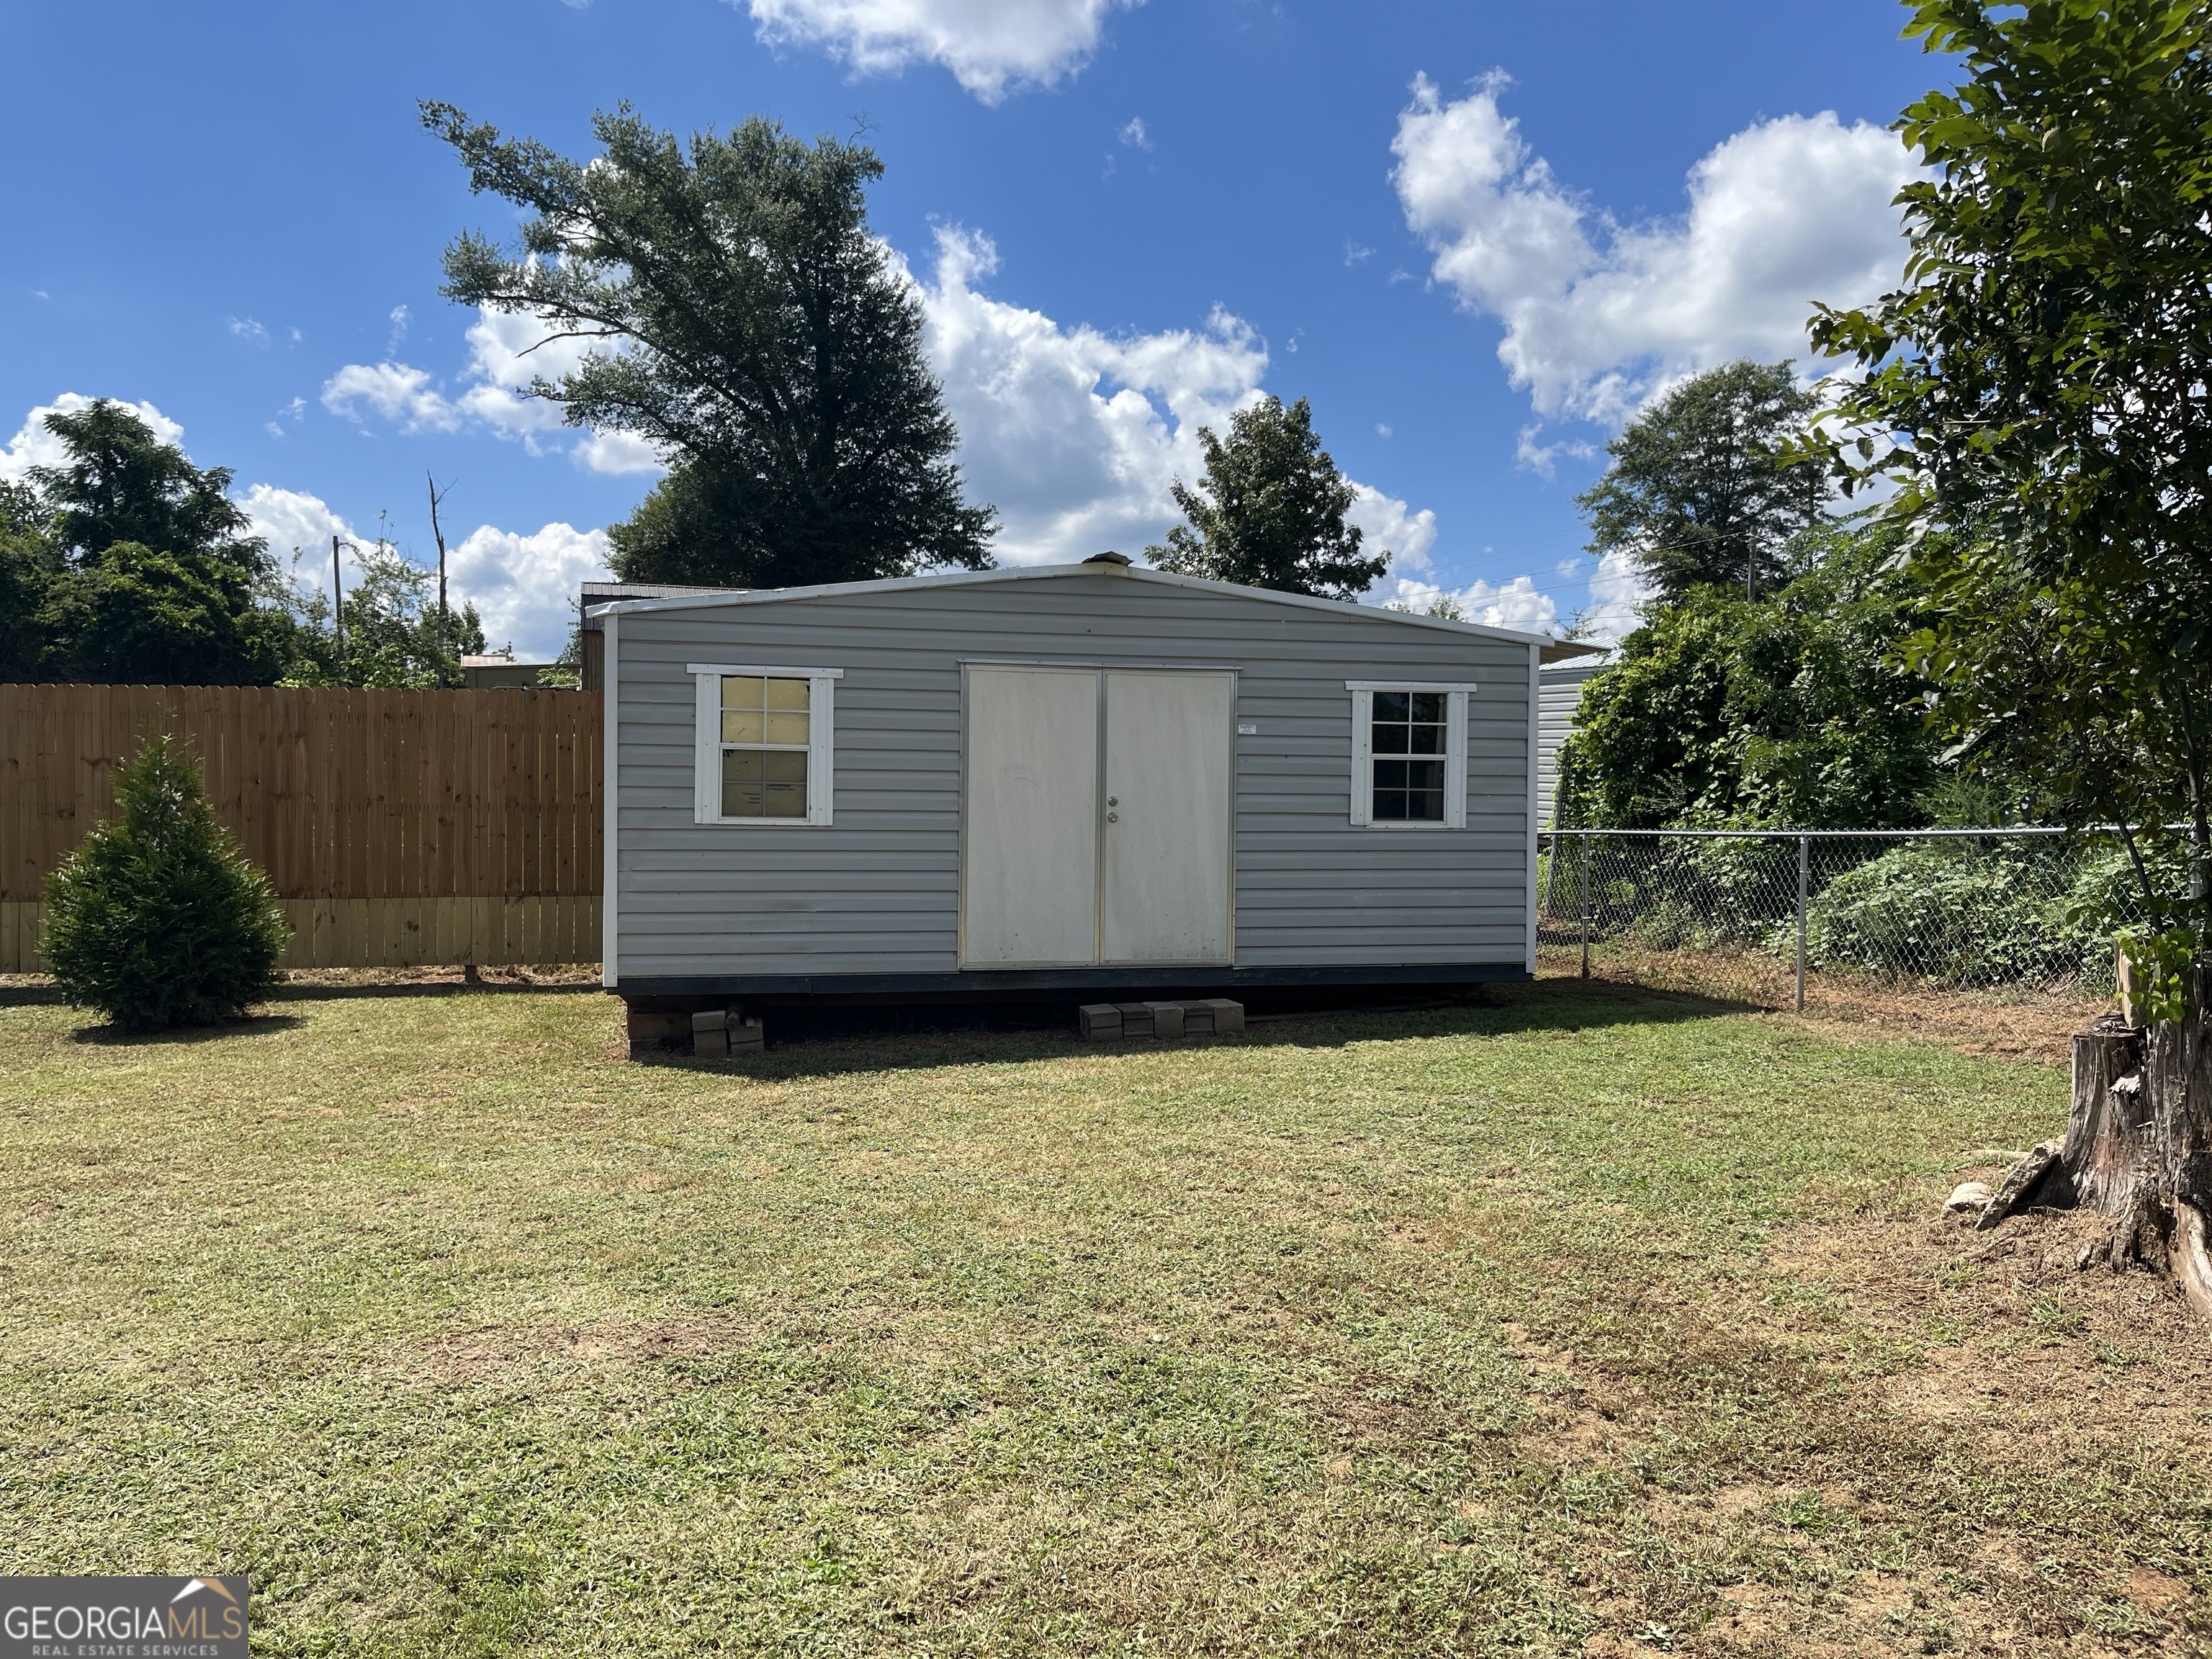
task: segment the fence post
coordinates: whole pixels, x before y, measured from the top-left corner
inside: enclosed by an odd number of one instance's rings
[[[1809,836],[1800,835],[1797,892],[1796,974],[1796,1010],[1802,1013],[1805,1006],[1806,967],[1809,877]]]
[[[1586,830],[1582,836],[1582,861],[1580,887],[1582,904],[1582,925],[1580,977],[1587,981],[1590,976],[1590,942],[1592,902],[1589,881],[1591,841],[1590,834]]]

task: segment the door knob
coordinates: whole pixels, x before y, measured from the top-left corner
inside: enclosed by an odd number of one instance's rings
[[[1110,807],[1118,805],[1118,801],[1117,798],[1109,796],[1107,805]]]
[[[1118,822],[1118,814],[1109,811],[1107,817],[1107,820],[1109,823]]]

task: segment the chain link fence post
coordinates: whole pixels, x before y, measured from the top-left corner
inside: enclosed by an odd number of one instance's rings
[[[1796,907],[1796,1011],[1802,1013],[1806,1000],[1806,967],[1810,863],[1810,836],[1800,836],[1797,842],[1799,853]]]
[[[1582,851],[1580,890],[1582,913],[1580,978],[1587,981],[1590,976],[1590,945],[1592,901],[1589,878],[1590,874],[1591,836],[1586,830],[1581,837]]]

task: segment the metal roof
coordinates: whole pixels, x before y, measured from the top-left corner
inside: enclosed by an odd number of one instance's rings
[[[603,616],[767,604],[834,595],[898,592],[1007,581],[1044,580],[1111,573],[1112,579],[1145,581],[1397,623],[1543,647],[1542,660],[1555,661],[1590,654],[1603,647],[1521,631],[1398,611],[1357,603],[1216,581],[1139,566],[1121,567],[1089,561],[1079,564],[997,568],[981,571],[959,570],[902,578],[777,589],[688,588],[651,596],[626,597],[592,605],[592,589],[632,586],[622,584],[586,584],[586,619]]]

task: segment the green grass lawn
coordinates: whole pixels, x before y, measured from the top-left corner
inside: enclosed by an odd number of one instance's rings
[[[2053,1267],[2064,1218],[1962,1237],[1933,1222],[1952,1182],[2063,1123],[2063,1073],[1602,985],[1544,984],[1478,1009],[1285,1021],[1221,1044],[1097,1049],[1043,1036],[936,1036],[799,1045],[734,1066],[628,1062],[613,1000],[594,993],[296,994],[271,1018],[193,1039],[119,1041],[22,992],[0,1009],[0,1571],[250,1572],[258,1655],[1923,1652],[2211,1652],[2212,1401],[2204,1344],[2154,1285]]]

